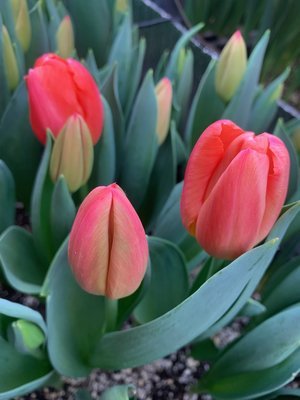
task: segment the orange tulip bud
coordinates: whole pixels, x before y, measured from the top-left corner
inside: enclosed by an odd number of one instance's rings
[[[85,199],[79,209],[71,231],[69,245],[69,261],[74,274],[80,286],[89,293],[106,296],[113,299],[118,299],[132,294],[139,286],[145,274],[148,260],[148,246],[146,236],[141,222],[133,207],[120,187],[116,184],[112,184],[106,187],[102,185],[93,190]]]
[[[185,172],[184,183],[181,201],[181,214],[184,225],[208,253],[218,258],[233,259],[250,249],[266,237],[279,215],[287,193],[288,186],[290,162],[288,152],[284,144],[278,137],[265,133],[255,136],[254,132],[246,132],[229,120],[220,120],[209,126],[199,138],[192,152]]]
[[[234,95],[245,73],[247,65],[247,52],[245,43],[240,31],[236,31],[232,36],[222,51],[218,60],[216,70],[215,85],[218,95],[227,103]]]
[[[169,128],[171,111],[172,101],[172,85],[169,79],[165,77],[159,81],[159,82],[156,86],[155,90],[157,102],[157,120],[156,131],[158,139],[158,143],[162,144],[166,138]]]
[[[77,114],[69,117],[59,136],[55,139],[50,162],[50,175],[53,182],[56,182],[60,175],[64,175],[67,184],[70,191],[74,192],[86,183],[90,176],[93,164],[93,145],[90,131],[87,125],[81,116]]]

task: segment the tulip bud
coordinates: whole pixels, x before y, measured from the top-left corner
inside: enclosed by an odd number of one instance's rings
[[[64,17],[59,26],[56,35],[57,46],[58,48],[58,53],[61,57],[65,58],[69,57],[73,54],[75,46],[74,45],[74,35],[72,23],[70,18],[68,15]]]
[[[15,29],[16,35],[21,46],[24,52],[26,52],[30,46],[32,33],[31,30],[31,25],[28,8],[26,0],[11,0],[11,3],[15,25]]]
[[[208,253],[219,258],[234,259],[250,249],[266,237],[278,217],[286,197],[288,186],[290,162],[289,154],[283,142],[276,136],[266,133],[255,136],[254,132],[245,132],[231,121],[225,120],[220,120],[209,126],[199,138],[190,156],[185,173],[181,204],[181,214],[183,223],[188,230]]]
[[[121,13],[125,13],[128,9],[129,7],[128,0],[116,0],[116,6],[115,4],[116,10],[117,11]]]
[[[247,52],[245,43],[240,31],[236,31],[232,36],[222,51],[218,60],[216,69],[215,86],[217,92],[223,101],[228,102],[232,98],[240,84],[245,72],[247,65]]]
[[[163,143],[166,138],[169,128],[171,111],[172,101],[172,85],[169,79],[165,77],[159,81],[155,88],[156,97],[157,101],[157,120],[156,131],[159,145]]]
[[[71,58],[64,59],[52,53],[41,56],[36,62],[33,69],[30,69],[28,75],[25,77],[29,96],[30,120],[33,131],[39,140],[45,145],[46,139],[46,132],[49,128],[56,138],[69,117],[74,114],[78,114],[82,116],[87,124],[91,134],[93,144],[97,143],[101,135],[103,126],[104,117],[103,106],[99,90],[93,78],[87,69],[79,62]]]
[[[90,132],[88,127],[83,119],[80,115],[75,114],[69,118],[55,141],[52,152],[50,163],[50,175],[53,182],[56,182],[60,175],[64,175],[67,184],[70,191],[74,192],[86,183],[90,176],[93,164],[93,145]]]
[[[116,184],[97,187],[85,198],[78,211],[70,234],[69,247],[69,262],[76,279],[81,287],[89,293],[106,296],[113,299],[118,299],[132,294],[139,286],[145,274],[148,260],[148,245],[143,226],[133,207],[120,187]]]
[[[13,90],[17,87],[19,80],[19,72],[16,58],[11,40],[8,32],[5,26],[3,24],[2,28],[3,50],[3,55],[5,71],[5,72],[9,90]]]

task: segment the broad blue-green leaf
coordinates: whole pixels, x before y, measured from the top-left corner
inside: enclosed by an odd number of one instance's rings
[[[272,259],[278,247],[279,240],[273,240],[246,253],[234,261],[228,266],[214,275],[193,294],[177,306],[162,316],[143,325],[129,329],[125,331],[108,333],[99,340],[91,355],[90,363],[93,367],[113,369],[128,368],[145,364],[174,352],[208,330],[214,324],[232,307],[250,282],[256,279],[257,275],[261,276],[261,269],[266,267]]]
[[[300,301],[299,284],[300,286],[300,259],[299,257],[288,263],[278,271],[277,275],[276,280],[273,280],[272,288],[269,289],[269,294],[267,297],[263,296],[263,303],[267,309],[267,314],[268,316],[272,315],[277,312]]]
[[[89,363],[89,358],[96,344],[103,333],[105,321],[105,298],[102,296],[96,296],[87,293],[80,288],[72,274],[67,255],[68,241],[66,240],[58,252],[51,265],[47,279],[47,288],[43,288],[43,292],[47,294],[47,323],[49,335],[48,338],[48,350],[50,359],[54,367],[59,373],[69,376],[85,376],[91,371],[91,367]]]
[[[64,177],[61,175],[55,184],[51,198],[51,207],[50,211],[51,215],[51,228],[54,246],[57,250],[69,233],[71,229],[76,212],[76,208],[73,200]]]
[[[115,132],[113,123],[112,114],[108,103],[103,97],[102,99],[104,106],[104,112],[105,118],[103,131],[99,141],[94,148],[94,163],[92,173],[89,182],[92,188],[93,187],[101,185],[108,185],[114,182],[116,178],[116,159],[115,136]]]
[[[241,83],[236,93],[228,105],[223,114],[222,118],[232,120],[244,129],[248,129],[251,130],[251,120],[249,120],[251,110],[256,94],[262,65],[267,45],[269,40],[270,32],[267,30],[253,50],[249,59],[246,71]]]
[[[199,245],[193,237],[187,232],[182,223],[180,213],[180,200],[182,189],[182,183],[178,183],[172,191],[166,203],[157,218],[156,226],[154,228],[153,235],[169,240],[180,247],[188,261],[192,260],[196,256],[202,251]]]
[[[124,152],[124,118],[122,110],[120,103],[118,87],[117,83],[118,77],[117,68],[113,68],[111,74],[107,78],[103,85],[102,89],[102,93],[109,105],[111,110],[114,130],[114,136],[116,156],[116,177],[118,177],[120,172],[121,165]]]
[[[186,264],[183,256],[179,249],[172,243],[152,236],[149,239],[149,248],[151,264],[151,273],[150,284],[144,296],[141,301],[135,309],[134,316],[140,323],[145,323],[150,321],[171,310],[186,298],[188,294],[188,278]]]
[[[126,134],[123,158],[123,166],[121,172],[120,184],[136,209],[140,206],[142,202],[146,192],[152,169],[155,159],[157,148],[156,126],[157,114],[157,105],[152,75],[150,70],[145,78],[137,96],[130,118]]]
[[[177,169],[177,159],[176,136],[177,134],[174,123],[172,120],[172,128],[164,143],[159,147],[154,165],[151,174],[144,202],[139,213],[145,226],[150,229],[161,210],[176,183]],[[152,223],[152,225],[148,226]]]
[[[128,12],[124,17],[123,21],[115,38],[110,51],[108,62],[111,65],[117,64],[118,68],[118,85],[120,96],[120,100],[124,110],[125,108],[129,86],[129,81],[130,71],[132,66],[131,62],[132,50],[133,43],[132,42],[132,27],[131,16]]]
[[[285,144],[289,152],[290,158],[290,169],[289,184],[287,198],[288,199],[296,192],[299,185],[299,164],[297,154],[294,146],[286,130],[282,119],[279,119],[274,130],[274,134],[280,138]]]
[[[266,87],[262,91],[257,98],[254,103],[250,118],[251,124],[251,130],[257,133],[266,132],[275,116],[277,109],[277,101],[280,95],[282,85],[288,76],[290,71],[289,66],[283,73]]]
[[[0,313],[9,317],[17,319],[23,319],[31,322],[35,324],[40,327],[42,331],[46,334],[47,330],[45,323],[40,313],[24,305],[3,299],[0,299]]]
[[[42,386],[46,386],[48,381],[55,375],[48,360],[43,359],[39,360],[29,355],[24,355],[20,353],[10,344],[4,338],[0,337],[0,400],[8,400],[31,392]]]
[[[131,53],[131,64],[129,80],[125,106],[125,115],[127,116],[130,112],[132,105],[141,77],[146,46],[146,42],[144,38],[141,38],[138,46],[133,49]]]
[[[87,8],[85,1],[79,0],[65,0],[66,7],[70,13],[74,23],[75,33],[75,46],[78,52],[79,56],[84,58],[91,47],[93,51],[99,67],[103,65],[107,62],[108,51],[111,41],[113,22],[113,17],[106,1],[89,0]]]
[[[37,58],[42,55],[50,51],[50,44],[47,32],[47,24],[43,10],[43,6],[41,1],[37,1],[36,3],[30,11],[30,19],[32,32],[31,39],[30,47],[26,53],[26,63],[27,67],[31,67],[34,63]]]
[[[224,399],[228,398],[240,400],[245,399],[251,399],[278,389],[289,381],[293,379],[293,374],[296,374],[300,368],[299,360],[300,354],[300,306],[297,305],[282,312],[265,321],[243,337],[219,358],[207,374],[203,377],[199,383],[199,389],[202,391],[207,391],[215,397]],[[299,364],[294,364],[296,359]]]
[[[130,400],[134,394],[135,392],[133,385],[117,385],[108,389],[100,396],[100,400]]]
[[[32,194],[31,203],[31,221],[33,237],[39,254],[48,262],[51,260],[54,250],[51,228],[51,200],[53,188],[53,184],[50,179],[49,172],[49,168],[52,146],[52,139],[48,133],[47,141],[38,171],[36,177]]]
[[[185,133],[185,139],[188,147],[191,150],[202,133],[209,125],[220,118],[225,108],[224,104],[215,91],[215,72],[216,60],[211,60],[207,68],[200,81],[189,112]]]
[[[7,228],[14,223],[15,217],[15,204],[16,200],[15,195],[15,185],[13,177],[10,171],[4,162],[0,159],[0,234]]]
[[[8,282],[12,287],[21,292],[35,294],[39,293],[46,273],[45,267],[41,262],[37,253],[32,235],[24,229],[16,226],[12,226],[5,231],[0,238],[0,260],[4,274]]]
[[[28,206],[35,176],[38,166],[41,154],[41,146],[38,142],[31,129],[29,122],[29,115],[26,86],[24,82],[22,82],[11,98],[9,103],[2,117],[0,124],[0,157],[6,164],[12,173],[16,184],[16,195],[17,199],[23,202]],[[30,154],[30,163],[28,158]]]

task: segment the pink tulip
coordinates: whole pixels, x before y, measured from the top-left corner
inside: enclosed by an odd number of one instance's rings
[[[87,69],[79,62],[71,58],[64,59],[54,54],[49,53],[42,56],[36,61],[33,69],[30,69],[26,79],[29,97],[30,115],[31,126],[35,134],[44,145],[46,141],[46,131],[48,127],[56,138],[69,117],[74,114],[81,115],[85,121],[91,133],[92,140],[94,145],[99,139],[102,131],[104,118],[103,113],[103,105],[100,97],[100,93],[93,78]]]
[[[183,223],[189,232],[194,235],[201,246],[210,254],[218,258],[234,259],[250,249],[266,237],[278,217],[285,200],[288,186],[290,162],[288,152],[284,144],[278,137],[265,133],[255,136],[254,132],[246,132],[229,120],[220,120],[210,125],[199,138],[192,152],[186,169],[181,202],[181,214]]]
[[[69,262],[76,279],[81,287],[89,293],[106,296],[113,299],[121,298],[132,294],[139,286],[145,274],[148,258],[148,246],[146,236],[141,222],[133,207],[120,187],[116,183],[106,187],[102,186],[95,188],[85,199],[79,209],[71,231],[69,243]]]

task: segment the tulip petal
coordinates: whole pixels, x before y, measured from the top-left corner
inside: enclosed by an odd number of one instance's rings
[[[106,291],[106,281],[108,272],[110,243],[109,242],[109,229],[110,213],[112,202],[112,194],[110,189],[106,187],[98,187],[92,191],[84,201],[79,209],[71,231],[69,245],[69,261],[75,276],[81,287],[89,293],[105,295]]]
[[[134,292],[140,284],[145,274],[148,260],[148,246],[143,226],[134,209],[124,193],[119,187],[115,186],[112,190],[113,196],[112,210],[113,236],[111,245],[109,266],[107,279],[106,296],[113,298],[119,298],[127,296]]]
[[[75,60],[71,58],[67,60],[69,68],[69,71],[72,75],[73,81],[76,86],[77,99],[81,107],[82,111],[82,115],[88,126],[91,132],[93,143],[97,143],[103,128],[104,114],[103,105],[101,101],[95,101],[100,95],[99,91],[91,75],[87,74],[87,71],[82,64]]]
[[[231,121],[225,120],[220,120],[210,125],[203,133],[198,140],[192,152],[185,172],[184,183],[181,202],[181,212],[183,223],[188,231],[193,235],[195,234],[196,223],[200,207],[202,206],[204,199],[205,193],[209,184],[211,177],[221,161],[226,150],[233,140],[245,132]]]
[[[202,206],[198,218],[196,228],[196,237],[199,242],[207,252],[219,258],[232,259],[237,257],[252,247],[257,243],[256,239],[259,227],[264,214],[269,164],[269,159],[267,155],[251,149],[247,149],[242,151],[237,155],[217,182],[210,194]]]
[[[262,221],[257,241],[258,242],[265,238],[271,229],[279,215],[287,194],[290,166],[290,161],[289,154],[283,142],[278,137],[264,132],[261,136],[267,137],[269,144],[269,150],[268,154],[270,161],[270,168],[266,196],[266,209]]]

